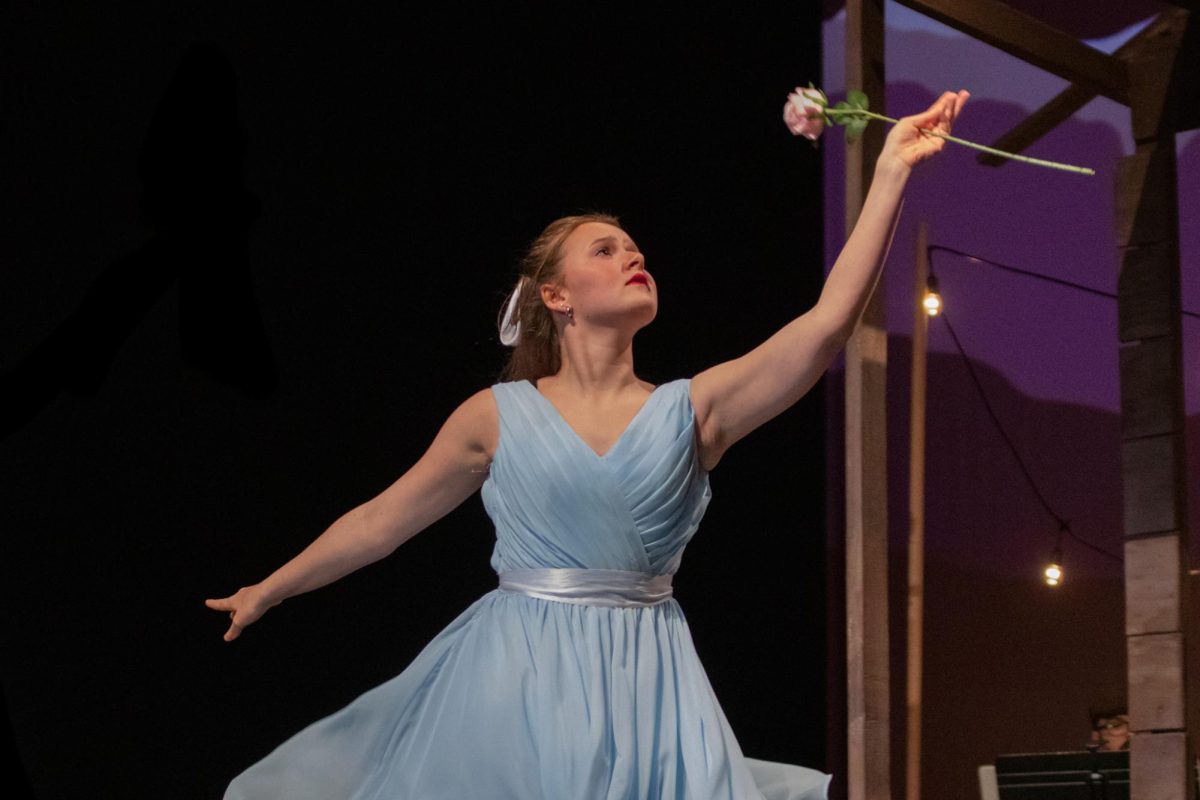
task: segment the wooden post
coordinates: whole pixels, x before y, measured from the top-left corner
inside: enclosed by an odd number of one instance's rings
[[[890,796],[889,682],[887,602],[886,422],[885,392],[887,341],[881,280],[846,348],[845,384],[847,663],[848,725],[848,800],[888,800]],[[883,0],[848,0],[846,4],[846,88],[863,90],[877,109],[885,110]],[[870,125],[857,144],[847,146],[845,206],[847,235],[853,228],[864,201],[884,137],[884,126]]]
[[[1131,800],[1192,800],[1196,797],[1195,743],[1187,728],[1188,684],[1186,664],[1188,534],[1187,530],[1178,212],[1174,131],[1161,123],[1176,51],[1166,46],[1148,57],[1129,63],[1135,153],[1118,162],[1116,194],[1116,225],[1119,256],[1118,315],[1120,350],[1122,469],[1124,504],[1126,617],[1129,707],[1131,723]]]
[[[921,765],[924,564],[924,496],[927,350],[928,316],[923,303],[929,271],[927,225],[922,221],[918,227],[915,260],[914,304],[911,368],[909,503],[908,577],[906,731],[906,800],[919,800],[921,791]]]

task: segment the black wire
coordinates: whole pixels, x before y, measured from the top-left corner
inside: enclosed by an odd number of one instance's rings
[[[1055,513],[1044,496],[1038,488],[1024,462],[1011,439],[1006,433],[986,395],[972,363],[965,351],[948,317],[944,311],[938,315],[943,321],[953,341],[967,368],[968,373],[978,392],[988,415],[1012,453],[1021,471],[1033,492],[1046,511],[1059,525],[1065,531],[1067,524],[1066,520]]]
[[[928,245],[927,250],[928,258],[932,266],[932,252],[941,251],[954,254],[1010,272],[1052,283],[1110,299],[1118,299],[1116,294],[1018,267],[1000,263],[949,247],[941,245]],[[1180,313],[1184,316],[1200,318],[1200,313],[1182,309]]]
[[[1121,557],[1095,545],[1080,537],[1070,528],[1069,524],[1052,511],[1044,498],[1033,483],[1032,478],[1003,429],[988,402],[972,366],[947,319],[947,326],[960,353],[966,362],[971,376],[993,422],[1012,451],[1035,494],[1051,516],[1060,523],[1060,531],[1065,532],[1079,543],[1114,560],[1123,561]],[[1073,282],[998,262],[943,245],[931,245],[926,248],[932,275],[933,252],[940,251],[950,253],[1010,272],[1111,299],[1118,299],[1116,294]],[[1181,315],[1194,318],[1200,318],[1200,314],[1181,308]]]
[[[1123,562],[1123,558],[1116,554],[1102,548],[1080,537],[1068,526],[1065,530],[1066,533],[1079,543],[1092,550],[1118,562]]]
[[[938,316],[942,319],[955,345],[967,368],[968,373],[976,389],[991,420],[1002,438],[1006,443],[1031,489],[1047,513],[1058,523],[1060,532],[1065,532],[1081,544],[1119,562],[1124,560],[1120,557],[1081,538],[1070,529],[1069,522],[1056,513],[1037,486],[1029,470],[1013,442],[1006,432],[987,397],[982,384],[951,323],[943,310]]]

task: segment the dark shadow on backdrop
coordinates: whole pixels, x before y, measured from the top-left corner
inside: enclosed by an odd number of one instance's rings
[[[21,428],[65,392],[81,398],[97,395],[123,343],[174,283],[178,281],[181,354],[185,362],[208,373],[214,379],[257,397],[272,393],[279,383],[276,368],[254,298],[248,251],[248,229],[261,212],[261,202],[245,188],[241,169],[246,140],[238,119],[234,72],[231,63],[211,44],[196,43],[186,53],[152,119],[139,157],[138,172],[143,187],[141,216],[153,235],[142,247],[106,266],[75,311],[14,367],[0,375],[0,441]],[[6,697],[0,696],[4,725],[0,741],[0,767],[9,796],[33,797],[14,739]]]
[[[181,354],[185,362],[252,396],[264,396],[279,385],[275,365],[255,301],[248,252],[248,229],[262,211],[259,200],[243,185],[242,164],[246,143],[238,118],[234,70],[213,44],[195,44],[188,49],[152,119],[137,164],[142,185],[141,217],[154,234],[141,248],[105,267],[80,304],[47,338],[11,369],[0,375],[0,397],[4,397],[0,441],[25,425],[64,392],[77,396],[96,396],[124,342],[170,287],[178,280]]]

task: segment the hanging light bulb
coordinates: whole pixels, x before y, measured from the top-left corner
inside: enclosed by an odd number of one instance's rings
[[[935,275],[930,274],[927,279],[927,286],[923,301],[923,306],[928,316],[936,316],[942,311],[942,300],[938,291],[938,283]]]
[[[1045,568],[1043,574],[1043,579],[1048,586],[1055,587],[1059,586],[1063,579],[1063,571],[1060,562],[1062,558],[1055,556],[1051,562]]]
[[[1046,584],[1051,587],[1055,587],[1060,586],[1064,578],[1064,571],[1062,567],[1062,552],[1061,548],[1062,530],[1060,530],[1050,561],[1043,570],[1043,579]]]

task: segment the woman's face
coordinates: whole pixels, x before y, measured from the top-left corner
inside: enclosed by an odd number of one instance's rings
[[[645,269],[645,258],[631,238],[620,227],[598,222],[588,222],[579,226],[565,239],[560,293],[562,298],[551,302],[552,307],[558,309],[565,303],[572,306],[577,324],[630,328],[632,333],[649,323],[657,313],[657,288],[654,280]]]

